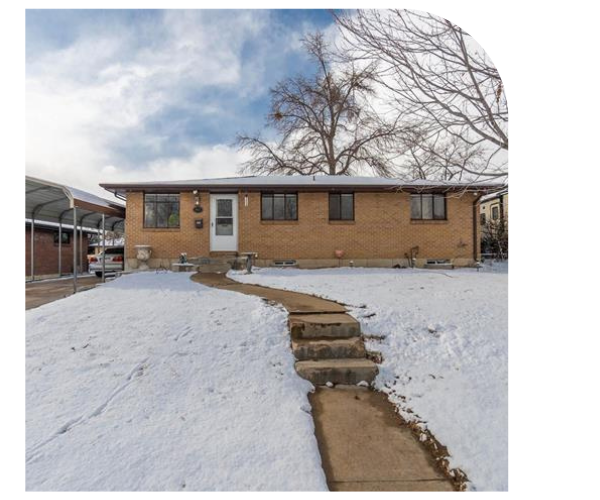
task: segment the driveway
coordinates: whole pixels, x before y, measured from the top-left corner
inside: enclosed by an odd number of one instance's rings
[[[61,299],[73,294],[73,281],[71,277],[65,277],[65,278],[46,280],[32,283],[26,282],[26,310],[28,310],[53,301]],[[101,282],[101,279],[94,276],[81,276],[77,279],[79,291],[83,291],[92,288]]]

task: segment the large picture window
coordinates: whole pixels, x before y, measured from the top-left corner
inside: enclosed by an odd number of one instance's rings
[[[297,193],[262,193],[261,198],[261,220],[297,220],[298,216]]]
[[[180,200],[178,194],[144,194],[144,227],[151,228],[180,228]]]
[[[446,213],[446,199],[444,195],[424,194],[411,195],[411,220],[444,220],[447,218]]]
[[[331,193],[329,196],[329,220],[354,220],[354,193]]]

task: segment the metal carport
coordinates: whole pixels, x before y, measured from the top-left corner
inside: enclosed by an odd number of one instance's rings
[[[35,221],[41,221],[57,223],[59,232],[58,243],[58,275],[62,275],[62,260],[61,256],[62,246],[62,226],[64,222],[73,226],[73,282],[74,292],[77,292],[78,263],[82,264],[83,260],[81,244],[78,252],[77,243],[77,231],[79,227],[80,239],[84,227],[102,231],[104,243],[107,229],[114,230],[119,227],[123,227],[125,218],[125,207],[119,203],[110,201],[78,189],[32,177],[26,176],[25,194],[26,198],[25,218],[31,220],[31,281],[35,281]],[[105,273],[103,268],[102,279],[105,282]]]

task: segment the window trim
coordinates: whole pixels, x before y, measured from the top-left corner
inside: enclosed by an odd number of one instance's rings
[[[328,220],[331,222],[350,222],[355,221],[355,192],[330,192],[328,198]],[[352,218],[342,218],[342,195],[352,195]],[[332,196],[339,196],[340,201],[339,206],[340,218],[331,218],[331,200]]]
[[[447,206],[447,198],[445,194],[435,193],[415,193],[411,194],[410,203],[410,217],[411,221],[448,221]],[[432,218],[427,218],[423,217],[423,196],[428,196],[432,196]],[[435,205],[433,201],[435,197],[442,197],[444,201],[444,217],[435,217]],[[412,201],[414,197],[419,197],[420,201],[421,208],[420,212],[422,217],[417,218],[413,217],[412,208]]]
[[[162,230],[173,230],[180,229],[181,225],[181,193],[151,193],[143,192],[143,229]],[[169,225],[162,227],[157,225],[157,213],[158,215],[157,205],[161,203],[175,203],[174,201],[166,202],[153,201],[149,202],[146,201],[146,195],[162,195],[177,196],[178,200],[177,202],[178,206],[178,221],[177,225]],[[155,225],[148,225],[146,219],[146,203],[153,203],[155,208]]]
[[[299,219],[299,201],[298,192],[276,191],[261,191],[260,204],[260,220],[266,222],[277,222],[282,223],[298,221]],[[272,218],[264,218],[263,213],[263,200],[264,196],[274,198],[275,195],[284,195],[284,219],[276,219],[274,212],[274,204],[272,207]],[[295,218],[287,218],[286,207],[286,200],[288,196],[295,196],[296,202],[296,209]]]

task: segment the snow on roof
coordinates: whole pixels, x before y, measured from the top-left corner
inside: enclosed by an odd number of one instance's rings
[[[407,181],[395,178],[324,175],[305,176],[301,175],[287,175],[285,176],[253,176],[207,179],[168,181],[135,182],[131,183],[102,183],[101,186],[109,190],[115,189],[120,190],[129,188],[186,187],[194,186],[201,187],[205,186],[216,187],[253,187],[257,186],[300,187],[373,187],[385,188],[402,187],[467,187],[476,188],[480,186],[486,188],[495,187],[499,188],[502,184],[494,183],[446,181],[423,180],[422,179]]]
[[[494,192],[481,197],[481,198],[480,202],[484,202],[501,197],[502,196],[508,194],[508,188],[498,191]]]

